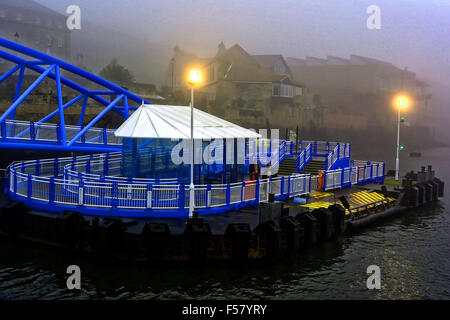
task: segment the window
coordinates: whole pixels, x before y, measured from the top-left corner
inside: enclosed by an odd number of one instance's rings
[[[302,94],[302,88],[300,87],[296,87],[296,96],[301,96]]]
[[[277,61],[274,66],[274,72],[281,74],[286,74],[286,70],[284,65],[281,61]]]
[[[280,96],[280,85],[278,84],[273,84],[272,87],[272,96]]]
[[[286,85],[282,84],[281,87],[280,96],[285,97],[293,97],[293,87],[289,85]]]
[[[292,98],[293,96],[293,86],[284,84],[273,84],[272,87],[272,96],[276,96]]]

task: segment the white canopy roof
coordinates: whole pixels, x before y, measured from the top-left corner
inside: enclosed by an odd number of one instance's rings
[[[190,138],[190,107],[186,106],[158,105],[142,105],[115,131],[115,135],[119,137],[146,138],[162,138],[179,139]],[[207,139],[242,138],[259,138],[261,135],[251,130],[244,128],[202,111],[194,108],[194,139]]]

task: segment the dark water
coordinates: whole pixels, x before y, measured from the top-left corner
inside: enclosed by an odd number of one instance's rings
[[[116,266],[112,263],[99,263],[72,257],[46,249],[0,240],[0,299],[229,299],[424,299],[450,299],[450,187],[448,183],[445,198],[439,203],[430,207],[409,212],[371,227],[356,235],[342,237],[299,254],[294,258],[272,267],[239,269],[215,268],[193,269],[154,269],[125,266]],[[420,159],[402,159],[402,170],[418,169],[422,165],[432,164],[440,178],[450,183],[450,149],[436,149],[429,152]],[[71,264],[78,264],[82,271],[82,288],[79,292],[66,289],[66,267]],[[366,285],[366,267],[374,264],[381,268],[381,290],[367,290]]]

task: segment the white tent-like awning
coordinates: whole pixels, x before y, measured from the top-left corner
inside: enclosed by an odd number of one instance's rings
[[[191,111],[189,106],[155,105],[142,105],[115,131],[115,135],[119,137],[144,138],[190,139]],[[234,124],[200,110],[194,108],[194,139],[206,139],[247,138],[260,138],[261,135],[253,131]]]

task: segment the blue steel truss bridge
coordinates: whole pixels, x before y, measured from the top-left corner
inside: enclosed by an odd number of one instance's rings
[[[0,38],[0,58],[12,62],[12,68],[0,77],[0,83],[17,74],[14,96],[6,110],[0,117],[0,149],[37,150],[79,152],[112,152],[122,150],[122,142],[120,138],[114,136],[114,130],[95,127],[99,120],[109,112],[117,113],[125,118],[129,117],[131,111],[136,109],[141,103],[149,103],[136,95],[100,77],[61,60],[8,40]],[[55,110],[36,122],[28,121],[20,121],[15,119],[18,108],[24,107],[24,102],[45,79],[50,79],[54,81],[57,95],[57,103]],[[64,111],[80,101],[82,105],[77,126],[66,124]],[[94,102],[100,106],[98,114],[89,121],[85,121],[85,113],[88,103]],[[28,87],[24,86],[24,72],[36,74],[36,78]],[[64,90],[75,93],[75,97],[69,101],[63,101]],[[58,117],[58,123],[48,123],[53,117]],[[93,87],[97,89],[88,89]]]

